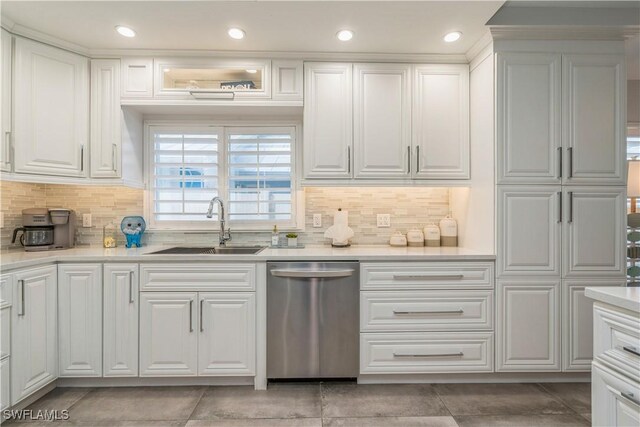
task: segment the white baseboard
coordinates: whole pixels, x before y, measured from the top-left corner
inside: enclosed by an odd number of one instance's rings
[[[114,378],[99,378],[59,378],[57,382],[57,387],[123,387],[146,386],[206,386],[229,385],[254,385],[254,377],[185,377],[147,378],[130,377]]]
[[[425,383],[526,383],[549,382],[589,382],[591,378],[590,372],[552,373],[539,373],[497,373],[475,374],[445,374],[403,375],[399,374],[387,375],[362,375],[357,378],[358,384],[392,384]]]

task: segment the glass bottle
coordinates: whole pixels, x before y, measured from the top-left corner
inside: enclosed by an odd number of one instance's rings
[[[117,245],[117,227],[112,223],[107,223],[103,228],[103,244],[104,248],[115,248]]]

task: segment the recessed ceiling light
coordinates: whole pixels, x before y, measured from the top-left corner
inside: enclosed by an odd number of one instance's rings
[[[232,38],[238,40],[243,39],[245,35],[245,31],[241,29],[237,28],[230,28],[228,31],[228,35]]]
[[[125,37],[131,38],[136,36],[136,34],[134,30],[128,27],[119,25],[115,27],[116,31],[121,35]]]
[[[454,42],[460,39],[462,35],[462,33],[457,31],[453,32],[451,32],[446,34],[443,39],[444,39],[445,42]]]
[[[337,38],[341,41],[348,41],[352,39],[354,35],[353,31],[349,30],[340,30],[336,35]]]
[[[255,69],[246,69],[245,71],[248,73],[252,74],[257,73],[257,70]]]

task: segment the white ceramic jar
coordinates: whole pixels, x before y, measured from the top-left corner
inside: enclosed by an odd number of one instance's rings
[[[444,246],[454,247],[458,245],[457,228],[457,223],[455,219],[453,219],[450,212],[446,217],[441,220],[439,225],[440,227],[441,245]]]
[[[419,229],[412,229],[408,231],[407,236],[407,240],[408,246],[413,247],[420,247],[424,246],[424,236],[423,232]]]
[[[441,243],[440,228],[435,223],[431,223],[424,227],[424,238],[425,246],[430,247],[439,247]]]

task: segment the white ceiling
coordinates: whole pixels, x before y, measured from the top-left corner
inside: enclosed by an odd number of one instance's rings
[[[461,54],[467,52],[485,33],[485,24],[505,1],[232,1],[33,1],[12,1],[2,0],[2,16],[18,24],[90,49],[146,49],[233,50],[297,52],[339,52]],[[131,26],[137,33],[137,37],[128,39],[118,35],[114,30],[115,25]],[[243,41],[231,40],[225,32],[232,26],[243,28],[247,34]],[[343,28],[353,29],[355,38],[349,42],[338,42],[334,33]],[[442,35],[453,30],[463,32],[463,39],[454,43],[442,42]]]

